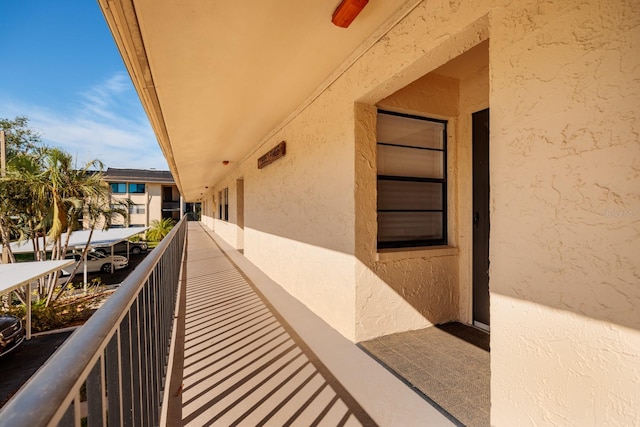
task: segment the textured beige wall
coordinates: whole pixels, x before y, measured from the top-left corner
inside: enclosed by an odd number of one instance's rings
[[[148,200],[148,208],[147,213],[148,221],[147,225],[150,225],[152,221],[162,219],[162,184],[151,184],[147,183],[146,188],[147,195],[139,195]]]
[[[201,212],[201,222],[208,227],[213,230],[215,230],[215,218],[218,207],[217,202],[217,192],[215,198],[213,194],[209,194],[205,195],[202,199]]]
[[[640,100],[640,12],[637,1],[521,3],[493,10],[491,30],[492,234],[491,242],[492,340],[492,419],[498,426],[519,421],[524,424],[631,425],[640,421],[640,349],[638,338],[640,323],[640,152],[638,143]]]
[[[456,319],[458,314],[458,263],[456,243],[456,179],[455,175],[456,153],[456,118],[458,114],[458,80],[447,77],[429,74],[377,103],[379,109],[422,115],[428,117],[448,120],[447,136],[449,189],[448,194],[449,214],[448,218],[449,248],[426,248],[422,250],[387,250],[379,254],[376,247],[377,233],[376,204],[376,109],[366,104],[356,104],[356,210],[357,214],[356,253],[359,260],[356,271],[356,340],[361,341],[396,332],[421,328]]]
[[[321,97],[280,132],[268,141],[242,164],[236,165],[223,182],[217,183],[210,194],[216,194],[228,185],[230,214],[229,223],[214,219],[215,231],[233,246],[238,247],[238,235],[236,201],[236,179],[244,178],[244,255],[286,289],[348,338],[355,339],[354,230],[353,169],[353,104],[336,105],[332,97]],[[283,140],[287,142],[287,155],[261,170],[257,169],[257,158]]]
[[[491,424],[498,426],[568,425],[575,426],[636,426],[640,417],[639,359],[640,339],[637,328],[630,328],[616,323],[529,301],[494,293],[492,299],[493,325],[491,335]]]
[[[472,189],[471,114],[489,106],[488,42],[484,42],[447,65],[437,69],[378,102],[377,106],[382,109],[448,120],[448,248],[430,248],[376,252],[376,218],[375,211],[376,189],[375,124],[375,109],[363,104],[358,104],[356,146],[356,197],[358,218],[356,252],[361,263],[357,273],[357,306],[358,340],[364,340],[386,334],[418,328],[458,319],[471,323]]]
[[[414,262],[416,253],[400,258],[388,258],[381,263],[390,266],[375,270],[363,267],[363,262],[353,256],[357,248],[355,228],[355,147],[354,100],[373,105],[472,47],[488,37],[486,19],[479,10],[464,10],[459,21],[453,20],[437,30],[439,36],[429,33],[423,17],[433,18],[431,9],[422,4],[386,38],[371,48],[328,89],[317,96],[309,106],[289,119],[286,125],[267,140],[241,164],[232,164],[231,172],[204,197],[210,196],[229,185],[231,197],[234,180],[243,177],[245,181],[245,226],[244,239],[245,255],[291,293],[343,334],[354,341],[387,333],[426,326],[435,322],[450,320],[457,317],[457,277],[459,268],[455,260],[456,248],[445,249],[435,255],[449,257],[450,261]],[[282,140],[287,141],[287,156],[262,170],[256,169],[256,159]],[[231,244],[236,244],[237,229],[216,219],[214,229]],[[384,281],[404,269],[403,276],[412,276],[414,265],[416,275],[404,289],[391,286]],[[436,291],[427,308],[422,306],[424,288]],[[376,295],[376,304],[363,304],[367,294]],[[356,285],[361,288],[360,303],[356,304]],[[429,277],[430,285],[426,288],[418,282]],[[438,269],[437,280],[430,278],[432,269]],[[357,305],[362,317],[356,321]],[[367,319],[367,327],[363,328],[362,319]],[[414,70],[405,69],[412,63]]]
[[[371,260],[361,253],[359,234],[367,232],[372,223],[355,218],[355,207],[367,202],[357,198],[356,175],[362,145],[357,140],[372,133],[370,122],[355,120],[354,112],[371,116],[373,105],[483,41],[490,38],[491,172],[491,207],[492,425],[631,425],[640,418],[639,384],[640,270],[639,118],[640,19],[636,1],[496,1],[423,3],[363,55],[305,109],[227,176],[226,181],[245,178],[245,255],[349,339],[357,339],[356,284],[373,283],[369,293],[398,306],[408,327],[421,323],[423,314],[400,308],[410,306],[369,267]],[[255,159],[283,139],[287,141],[288,156],[258,172]],[[410,275],[432,276],[433,272],[421,270],[410,261],[393,259],[388,263]],[[467,274],[462,263],[440,270],[440,261],[429,264],[437,276],[457,267],[460,281]],[[447,258],[469,259],[469,248],[460,246],[458,254],[444,253]],[[459,162],[469,161],[469,146],[458,150]],[[459,221],[459,236],[469,232],[469,225]],[[444,284],[457,293],[456,278]],[[459,315],[469,303],[461,297]],[[366,322],[378,327],[373,316]],[[458,180],[470,180],[461,173]]]

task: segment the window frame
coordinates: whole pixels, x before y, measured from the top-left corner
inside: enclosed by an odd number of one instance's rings
[[[424,247],[443,246],[448,245],[448,140],[448,120],[440,119],[390,111],[378,108],[376,117],[382,114],[411,119],[439,123],[443,125],[442,134],[443,141],[441,149],[436,148],[418,147],[379,142],[376,132],[376,152],[379,145],[401,147],[408,149],[436,151],[442,153],[442,178],[416,177],[406,176],[380,175],[376,169],[376,212],[378,225],[376,240],[378,250],[397,249],[404,248],[408,249]],[[437,212],[442,214],[442,238],[384,241],[380,241],[380,225],[379,214],[386,212]],[[381,181],[428,183],[436,183],[441,185],[441,209],[380,209],[379,185],[377,185]]]
[[[143,204],[135,204],[130,206],[129,207],[129,214],[131,215],[146,214],[146,206]]]
[[[127,183],[125,182],[111,182],[109,183],[110,189],[112,194],[127,194]],[[120,187],[121,185],[124,191],[120,191]]]
[[[127,187],[128,193],[133,194],[144,194],[146,191],[146,184],[144,183],[128,183]],[[139,191],[141,185],[143,191]]]

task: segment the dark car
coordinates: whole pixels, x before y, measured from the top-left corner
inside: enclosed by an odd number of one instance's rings
[[[25,331],[19,318],[11,315],[0,315],[0,357],[10,352],[22,343],[25,338]]]
[[[129,253],[137,255],[143,252],[147,251],[148,247],[146,242],[129,242]],[[127,241],[123,241],[113,245],[113,254],[120,253],[127,253]],[[99,252],[105,255],[111,255],[111,247],[98,247],[93,249],[95,252]]]

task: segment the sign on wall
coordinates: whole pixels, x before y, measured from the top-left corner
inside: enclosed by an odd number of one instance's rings
[[[287,142],[283,141],[274,147],[265,154],[258,159],[258,169],[261,169],[278,159],[285,156],[286,152],[286,143]]]

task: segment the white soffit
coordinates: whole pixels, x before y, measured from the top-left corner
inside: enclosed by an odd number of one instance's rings
[[[375,33],[379,32],[418,4],[419,0],[371,0],[348,29],[340,28],[331,24],[331,15],[341,0],[257,0],[241,1],[125,0],[98,0],[145,107],[178,186],[188,202],[199,199],[205,187],[215,183],[251,152],[334,73]],[[226,167],[222,163],[225,159],[231,162]]]

